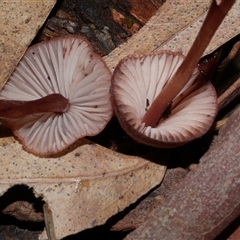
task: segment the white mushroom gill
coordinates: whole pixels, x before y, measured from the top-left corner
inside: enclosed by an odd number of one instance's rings
[[[120,123],[127,133],[136,140],[146,144],[161,147],[170,147],[183,144],[203,135],[209,129],[213,122],[217,112],[217,100],[215,90],[211,84],[202,79],[200,83],[195,82],[196,78],[199,77],[199,72],[196,68],[190,80],[172,102],[172,106],[170,114],[164,119],[160,120],[156,127],[146,127],[142,120],[146,112],[151,104],[174,74],[182,62],[184,57],[177,53],[173,53],[166,51],[144,55],[130,56],[122,60],[116,68],[113,74],[112,85],[111,90],[114,108]]]
[[[56,153],[64,149],[81,137],[96,135],[106,126],[112,115],[112,108],[110,96],[111,73],[102,59],[93,52],[91,46],[84,38],[77,36],[66,36],[68,37],[58,38],[38,44],[29,48],[12,75],[0,93],[0,99],[19,100],[28,101],[38,99],[53,93],[59,93],[69,100],[70,106],[69,110],[65,113],[61,114],[53,113],[41,113],[27,116],[21,119],[12,120],[5,119],[6,124],[11,127],[14,133],[22,142],[25,149],[37,155],[47,155]]]

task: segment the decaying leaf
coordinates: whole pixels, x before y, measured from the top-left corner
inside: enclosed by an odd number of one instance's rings
[[[51,209],[53,216],[55,231],[57,239],[103,223],[110,217],[123,209],[130,204],[134,202],[140,197],[160,182],[165,172],[167,156],[158,156],[159,161],[158,164],[142,158],[120,154],[116,153],[84,139],[80,140],[73,145],[64,155],[53,158],[39,158],[22,150],[22,146],[14,140],[7,142],[1,139],[0,164],[5,167],[0,168],[0,195],[7,191],[13,184],[24,184],[34,189],[36,196],[42,196]],[[44,234],[41,239],[47,239]]]
[[[1,11],[0,18],[0,27],[1,31],[0,38],[0,63],[1,61],[0,70],[0,90],[3,86],[21,58],[29,45],[35,36],[37,32],[44,22],[54,5],[57,0],[50,0],[30,1],[24,0],[22,1],[0,1],[0,7]]]
[[[7,214],[15,217],[21,221],[28,221],[39,222],[43,221],[43,216],[42,212],[36,212],[32,204],[26,201],[16,201],[4,208],[2,212],[5,214]]]

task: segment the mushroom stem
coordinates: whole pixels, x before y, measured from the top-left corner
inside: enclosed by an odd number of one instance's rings
[[[176,72],[170,81],[163,89],[157,97],[153,102],[144,116],[142,120],[146,126],[156,127],[156,126],[165,110],[169,107],[173,100],[186,84],[191,76],[198,63],[198,62],[212,38],[215,32],[228,12],[236,0],[224,0],[218,5],[215,0],[213,0],[207,15],[198,35],[193,44],[189,52]]]
[[[64,97],[60,94],[51,94],[45,97],[35,100],[31,101],[27,101],[5,100],[0,100],[0,117],[2,118],[6,118],[15,119],[22,118],[26,116],[31,114],[35,114],[44,112],[48,112],[59,113],[59,114],[64,113],[69,110],[69,100]]]

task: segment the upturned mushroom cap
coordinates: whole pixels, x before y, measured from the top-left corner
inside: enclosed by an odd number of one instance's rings
[[[145,123],[141,121],[149,107],[174,74],[184,59],[183,55],[166,51],[145,55],[140,55],[130,56],[122,60],[117,66],[114,71],[112,79],[111,95],[113,103],[114,110],[123,129],[133,138],[139,142],[156,147],[173,147],[181,145],[201,136],[208,131],[212,124],[217,113],[217,99],[214,87],[208,82],[203,79],[199,82],[193,81],[201,75],[196,68],[191,78],[185,86],[172,102],[171,112],[169,112],[169,115],[159,121],[156,127],[145,126]]]
[[[52,113],[44,113],[29,115],[23,118],[15,120],[5,119],[5,123],[12,128],[13,132],[21,141],[25,149],[37,155],[46,155],[58,153],[80,138],[97,134],[103,129],[110,119],[112,115],[112,107],[110,97],[111,72],[101,58],[94,53],[89,43],[83,38],[79,36],[68,36],[43,42],[29,48],[20,62],[12,75],[0,93],[0,99],[29,101],[41,98],[53,93],[59,93],[69,100],[70,105],[69,110],[62,114]]]

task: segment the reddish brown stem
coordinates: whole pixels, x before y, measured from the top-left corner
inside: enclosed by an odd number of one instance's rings
[[[211,5],[207,15],[198,35],[193,44],[189,52],[179,68],[178,69],[173,77],[170,81],[164,88],[151,105],[142,120],[145,124],[147,126],[155,127],[159,121],[163,113],[173,100],[186,84],[191,76],[193,72],[196,67],[198,62],[205,50],[213,36],[218,27],[219,26],[229,10],[232,6],[236,0],[223,0],[219,6],[214,0]]]
[[[26,101],[4,100],[0,100],[0,117],[3,118],[9,118],[13,119],[22,118],[28,115],[33,114],[45,112],[62,113],[66,112],[69,108],[69,103],[68,99],[67,99],[60,94],[51,94],[47,96],[40,99],[35,100],[31,101]]]

